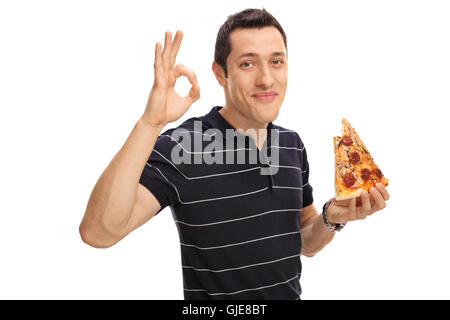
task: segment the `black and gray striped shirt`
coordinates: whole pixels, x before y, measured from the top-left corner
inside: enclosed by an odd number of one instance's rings
[[[267,128],[267,137],[259,153],[253,139],[236,131],[218,112],[223,107],[215,106],[206,115],[188,119],[176,128],[169,129],[160,134],[140,178],[140,183],[151,191],[161,205],[160,211],[169,205],[179,233],[185,299],[296,299],[300,298],[301,252],[300,221],[301,209],[313,203],[312,188],[308,182],[309,170],[306,151],[301,139],[295,131],[286,129],[270,122]],[[262,167],[277,173],[270,175],[261,175]],[[224,144],[221,149],[211,147],[213,140]],[[206,156],[215,157],[215,162],[198,161]],[[237,144],[238,137],[243,138],[246,147],[240,148]],[[244,153],[246,161],[239,163],[236,159]],[[183,155],[184,162],[174,158],[174,154]],[[181,129],[185,132],[184,137],[174,134]],[[227,136],[230,130],[236,133],[234,137]],[[250,161],[251,155],[256,154],[256,161]],[[233,158],[235,163],[229,163],[227,157]],[[232,147],[227,147],[226,143],[231,143]],[[273,155],[278,151],[278,159]],[[278,139],[274,140],[274,131]]]

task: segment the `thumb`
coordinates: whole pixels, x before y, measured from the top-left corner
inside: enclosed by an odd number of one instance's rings
[[[189,105],[193,103],[200,98],[200,88],[197,82],[191,88],[188,94],[184,99]]]

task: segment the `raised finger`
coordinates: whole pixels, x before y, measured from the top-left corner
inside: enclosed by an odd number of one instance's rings
[[[163,68],[162,61],[162,52],[161,45],[158,41],[155,46],[155,56],[154,63],[155,79],[158,72],[162,71],[162,66]]]
[[[382,195],[376,188],[372,187],[370,189],[370,193],[371,199],[372,197],[374,201],[377,209],[381,209],[385,208],[386,205]]]
[[[390,196],[389,193],[388,193],[386,188],[380,183],[376,183],[376,186],[375,184],[376,189],[380,192],[383,197],[383,198],[385,201],[389,200]]]
[[[195,74],[193,70],[190,69],[182,64],[178,64],[175,68],[175,77],[177,78],[181,76],[182,75],[186,76],[191,84],[193,85],[197,84],[197,79]]]
[[[169,68],[170,59],[170,55],[172,46],[172,35],[170,31],[166,31],[165,35],[165,39],[164,48],[162,53],[163,63],[165,68]]]
[[[175,63],[177,54],[179,50],[180,46],[183,36],[183,34],[181,30],[177,30],[176,34],[175,35],[171,51],[170,58],[170,66],[172,67]]]

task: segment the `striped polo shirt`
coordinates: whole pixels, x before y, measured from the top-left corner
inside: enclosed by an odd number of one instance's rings
[[[153,150],[144,168],[139,182],[153,194],[161,205],[160,211],[169,206],[178,231],[181,249],[181,254],[184,294],[185,300],[212,299],[299,299],[301,294],[300,277],[302,268],[300,259],[301,249],[300,225],[301,209],[313,203],[312,188],[308,182],[309,169],[305,147],[297,133],[272,123],[268,124],[267,137],[262,147],[258,149],[253,139],[231,126],[219,112],[222,106],[215,106],[206,115],[188,119],[177,127],[166,130],[158,136]]]

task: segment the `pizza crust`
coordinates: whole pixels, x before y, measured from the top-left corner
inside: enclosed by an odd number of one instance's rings
[[[361,188],[348,194],[340,195],[336,195],[335,198],[337,200],[345,200],[359,197],[363,189]]]

